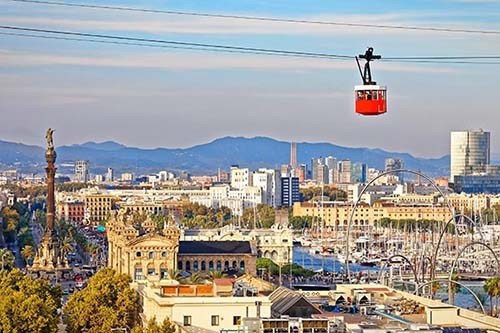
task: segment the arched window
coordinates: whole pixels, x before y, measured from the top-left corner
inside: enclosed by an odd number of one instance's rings
[[[240,263],[240,269],[241,271],[245,271],[245,261],[242,260]]]
[[[183,262],[179,260],[178,263],[178,270],[183,270]]]
[[[213,261],[209,261],[209,271],[213,271],[214,269],[214,262]]]
[[[206,263],[207,262],[203,261],[201,263],[201,271],[206,271]]]
[[[189,271],[187,272],[191,271],[191,263],[190,261],[186,261],[185,264],[185,271]]]
[[[229,269],[229,261],[225,261],[224,266],[224,271],[228,271]]]
[[[198,261],[194,261],[193,264],[193,271],[196,272],[198,271]]]
[[[237,270],[238,269],[238,265],[236,261],[233,261],[232,264],[232,269]]]
[[[217,261],[216,268],[217,271],[221,271],[222,269],[221,265],[221,261]]]

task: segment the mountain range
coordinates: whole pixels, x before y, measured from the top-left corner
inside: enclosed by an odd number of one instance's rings
[[[72,173],[70,164],[79,159],[85,159],[90,161],[91,171],[95,173],[103,172],[108,167],[112,167],[117,171],[129,171],[137,174],[165,170],[185,170],[195,174],[214,174],[218,168],[227,170],[231,165],[235,164],[253,169],[264,167],[279,168],[280,164],[289,163],[290,149],[290,143],[266,137],[255,137],[251,138],[237,137],[223,137],[208,143],[182,149],[159,148],[149,149],[130,147],[111,141],[98,143],[92,142],[57,147],[57,162],[60,172]],[[298,147],[298,162],[310,164],[311,158],[318,157],[334,156],[337,160],[348,159],[354,162],[364,162],[370,167],[384,169],[384,160],[391,157],[403,159],[406,169],[419,170],[433,176],[447,175],[449,170],[449,155],[438,158],[418,158],[406,153],[389,152],[381,149],[359,148],[346,147],[328,143],[315,143],[299,142]],[[14,167],[24,172],[43,172],[44,163],[44,148],[38,146],[28,145],[0,140],[0,168],[4,169]]]

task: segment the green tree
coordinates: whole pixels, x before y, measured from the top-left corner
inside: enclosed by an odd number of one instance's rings
[[[35,250],[33,246],[29,245],[25,245],[21,251],[21,254],[27,263],[32,260],[35,256]]]
[[[312,225],[313,217],[311,216],[294,216],[289,218],[289,222],[293,229],[295,229],[300,230],[306,228],[310,228]]]
[[[110,332],[113,327],[123,327],[129,330],[139,325],[140,321],[139,316],[139,302],[137,294],[129,285],[131,281],[130,277],[125,274],[118,274],[112,269],[106,268],[101,270],[94,276],[90,280],[86,287],[72,295],[65,306],[64,310],[68,332],[73,333],[81,332],[85,330],[90,333],[99,333]]]
[[[0,215],[3,221],[3,229],[4,235],[9,242],[13,242],[15,240],[16,232],[18,229],[18,225],[20,220],[20,216],[18,212],[12,207],[7,206],[2,209]]]
[[[255,228],[263,227],[261,228],[270,228],[274,224],[275,220],[275,209],[266,204],[258,204],[256,208],[252,208],[246,209],[243,213],[242,217],[242,221],[249,226],[254,226],[254,222],[256,222]]]
[[[15,266],[15,258],[12,252],[6,248],[1,248],[0,251],[0,260],[2,267],[1,265],[2,270],[10,270],[14,268]]]
[[[272,275],[278,275],[279,273],[279,266],[270,259],[268,258],[258,258],[257,261],[257,265],[256,263],[257,270],[263,270],[268,273]]]
[[[167,318],[166,317],[160,326],[156,321],[156,317],[154,317],[149,320],[146,328],[143,333],[175,333],[176,331],[175,325]]]
[[[0,332],[37,333],[48,333],[57,332],[57,325],[59,321],[59,317],[57,310],[61,305],[60,301],[62,294],[60,287],[51,287],[48,282],[40,279],[32,279],[16,269],[9,272],[4,272],[0,273]]]

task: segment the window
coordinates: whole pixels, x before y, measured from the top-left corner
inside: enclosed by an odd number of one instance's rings
[[[241,323],[241,316],[233,316],[233,325],[240,325]]]
[[[141,257],[141,252],[139,251],[136,252],[136,257]]]
[[[166,257],[167,256],[167,252],[166,251],[162,251],[161,255],[162,257]]]
[[[134,276],[135,280],[142,280],[142,268],[137,268],[136,267]]]
[[[183,326],[191,326],[192,318],[191,316],[183,316]]]
[[[149,253],[149,259],[154,259],[154,253],[155,252],[151,251]]]
[[[212,315],[211,318],[211,325],[214,326],[219,326],[219,316],[217,315]]]

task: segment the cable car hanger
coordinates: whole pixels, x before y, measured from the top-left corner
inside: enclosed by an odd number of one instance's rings
[[[364,85],[376,85],[376,82],[372,81],[371,71],[370,66],[370,61],[375,60],[382,59],[381,55],[374,55],[373,52],[374,51],[373,47],[369,47],[366,51],[364,55],[359,55],[359,58],[367,60],[366,61],[364,68],[364,73],[362,72],[358,57],[358,56],[355,57],[357,62],[358,68]]]
[[[361,115],[368,116],[374,116],[384,114],[387,110],[387,91],[386,87],[378,86],[376,82],[372,80],[372,75],[370,65],[370,61],[381,59],[381,55],[373,55],[374,48],[369,47],[364,54],[355,57],[358,66],[359,72],[363,82],[363,85],[355,86],[354,90],[355,94],[355,112]],[[361,69],[359,58],[367,60],[364,66],[364,70]]]

